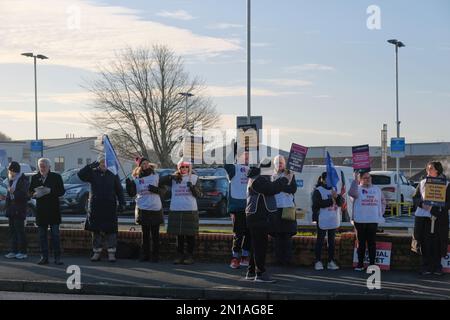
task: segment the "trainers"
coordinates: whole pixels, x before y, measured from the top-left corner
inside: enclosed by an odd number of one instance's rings
[[[10,259],[12,259],[16,257],[16,253],[11,252],[7,254],[6,253],[5,258]]]
[[[27,257],[27,254],[17,253],[19,254],[16,254],[15,258],[19,260],[22,260],[27,259],[28,255]]]
[[[242,256],[240,260],[240,266],[248,267],[249,266],[249,262],[250,260],[248,256]]]
[[[91,258],[90,260],[93,262],[97,262],[101,260],[101,252],[94,252],[94,253]]]
[[[256,274],[255,279],[254,281],[256,282],[269,283],[273,283],[277,281],[271,278],[273,277],[269,276],[266,272],[261,274]]]
[[[231,261],[230,266],[233,269],[238,269],[240,267],[240,263],[238,259],[239,258],[233,257]]]
[[[115,252],[108,252],[108,261],[112,263],[116,262]]]
[[[425,276],[431,275],[432,273],[432,272],[425,270],[426,271],[422,271],[421,270],[420,275]]]
[[[443,272],[441,271],[434,271],[433,274],[437,276],[442,276],[443,274]]]
[[[357,271],[360,272],[365,270],[364,266],[359,265],[353,269],[355,270],[353,271]]]
[[[249,280],[254,281],[256,276],[256,273],[254,272],[247,271],[247,273],[245,279],[245,280]]]
[[[338,270],[339,268],[334,261],[330,261],[327,265],[327,269],[330,270]]]
[[[323,265],[321,261],[317,261],[314,266],[314,269],[317,271],[324,270],[324,269]]]
[[[49,262],[48,258],[42,257],[41,258],[37,264],[40,265],[45,265],[49,264]]]

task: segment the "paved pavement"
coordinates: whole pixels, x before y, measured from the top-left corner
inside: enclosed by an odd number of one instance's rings
[[[93,298],[97,300],[148,300],[148,298],[131,297],[115,296],[110,296],[98,295],[94,296],[90,295],[74,294],[53,294],[45,293],[23,292],[10,292],[0,291],[0,300],[89,300]]]
[[[65,266],[37,266],[38,257],[30,257],[27,261],[10,260],[0,257],[0,291],[15,292],[29,292],[108,295],[120,296],[186,299],[390,299],[450,299],[450,275],[421,277],[415,273],[393,271],[381,273],[381,290],[369,290],[366,285],[368,274],[356,272],[350,269],[335,271],[326,271],[317,272],[309,268],[296,267],[288,268],[269,266],[269,270],[278,282],[274,284],[256,283],[244,280],[245,269],[232,270],[226,264],[213,264],[199,263],[189,266],[172,265],[168,260],[158,263],[142,263],[131,260],[120,260],[114,264],[108,262],[92,263],[85,257],[65,257]],[[81,290],[67,290],[66,280],[70,275],[65,272],[68,265],[78,265],[81,270]]]

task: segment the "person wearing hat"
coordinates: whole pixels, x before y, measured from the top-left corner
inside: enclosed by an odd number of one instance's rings
[[[155,165],[150,163],[149,160],[143,157],[138,157],[135,161],[137,166],[133,171],[132,176],[133,180],[126,178],[126,188],[127,192],[130,197],[136,197],[135,219],[137,224],[141,225],[142,229],[142,250],[140,260],[141,262],[150,260],[150,238],[152,242],[151,262],[158,262],[159,258],[159,235],[160,225],[164,224],[162,208],[162,204],[160,196],[159,181],[159,176],[155,171]]]
[[[283,191],[286,187],[292,178],[291,174],[282,177],[272,182],[270,175],[262,175],[262,169],[271,167],[271,160],[263,160],[258,167],[253,167],[249,169],[248,176],[249,180],[248,187],[246,213],[246,221],[249,228],[252,241],[250,261],[245,280],[253,280],[256,282],[265,282],[270,283],[275,281],[270,277],[266,271],[265,265],[268,242],[269,222],[269,215],[277,212],[277,205],[275,195]]]
[[[123,189],[118,176],[107,170],[105,162],[104,154],[100,154],[96,162],[87,165],[78,172],[78,176],[82,181],[90,183],[91,188],[89,205],[90,209],[86,221],[85,229],[92,232],[93,255],[90,260],[94,262],[100,261],[103,248],[103,240],[106,241],[109,262],[116,262],[115,256],[117,244],[118,222],[117,212],[122,213],[125,203]]]
[[[65,192],[64,185],[61,175],[51,171],[51,161],[47,158],[42,158],[38,160],[39,172],[32,176],[29,191],[36,200],[36,223],[38,227],[41,252],[41,258],[38,264],[45,265],[49,263],[48,229],[50,228],[50,232],[55,264],[62,265],[61,257],[60,234],[61,215],[59,197],[63,196]]]
[[[9,259],[15,258],[21,260],[27,258],[27,243],[25,231],[25,221],[27,213],[27,205],[29,198],[28,190],[29,188],[29,179],[23,174],[21,172],[20,163],[13,161],[8,165],[8,187],[6,196],[0,196],[2,200],[6,200],[6,217],[8,217],[9,227],[10,251],[5,257]]]
[[[198,176],[192,172],[192,166],[191,162],[181,161],[177,165],[177,170],[173,175],[169,175],[161,178],[160,185],[166,185],[171,187],[171,198],[168,221],[167,233],[176,235],[177,239],[177,257],[174,262],[176,264],[190,264],[194,263],[193,256],[195,244],[195,237],[198,233],[199,229],[199,216],[196,198],[202,196],[198,181]],[[187,246],[187,255],[184,250],[185,242]]]
[[[352,221],[355,226],[358,244],[358,263],[354,271],[364,271],[364,261],[366,249],[366,243],[368,248],[369,258],[369,265],[374,265],[376,258],[376,233],[378,228],[378,224],[384,222],[383,216],[386,208],[386,202],[383,194],[380,188],[372,184],[371,176],[369,170],[360,170],[355,176],[348,193],[353,201],[353,212]]]

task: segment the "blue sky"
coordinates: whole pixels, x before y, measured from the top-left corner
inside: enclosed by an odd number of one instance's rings
[[[395,97],[394,48],[385,41],[397,37],[407,45],[400,50],[400,106],[401,130],[408,142],[450,141],[450,132],[447,128],[450,115],[450,2],[445,0],[426,1],[358,0],[344,1],[252,0],[252,81],[253,87],[252,114],[264,116],[264,127],[280,129],[281,147],[288,148],[292,142],[307,145],[351,145],[364,144],[379,145],[381,124],[388,123],[389,136],[395,135]],[[91,115],[90,98],[81,86],[85,79],[95,78],[96,65],[106,63],[114,51],[129,45],[147,45],[164,42],[184,58],[188,72],[203,79],[218,110],[223,115],[222,127],[234,127],[234,116],[246,114],[246,0],[128,1],[0,0],[0,59],[0,130],[17,139],[32,138],[34,133],[34,113],[32,60],[20,56],[20,52],[33,51],[48,55],[52,59],[39,63],[38,75],[40,102],[40,135],[44,138],[64,137],[67,132],[83,137],[97,133],[84,122]],[[369,16],[366,11],[371,4],[380,7],[381,30],[368,30],[366,23]],[[74,12],[79,12],[80,24],[70,27]]]

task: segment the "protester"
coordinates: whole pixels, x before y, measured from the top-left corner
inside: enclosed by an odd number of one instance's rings
[[[294,199],[294,195],[297,190],[297,186],[294,173],[293,175],[286,167],[286,161],[284,157],[280,155],[274,157],[274,173],[272,174],[271,181],[275,181],[283,177],[290,179],[288,185],[283,188],[281,192],[275,195],[277,210],[278,211],[270,215],[270,235],[274,238],[276,260],[278,264],[287,266],[291,263],[292,255],[292,238],[297,232],[297,225]]]
[[[155,165],[150,163],[146,158],[141,157],[136,159],[137,166],[133,171],[132,176],[133,180],[126,178],[126,189],[129,196],[132,197],[136,196],[136,204],[135,213],[136,223],[141,225],[142,231],[142,250],[140,260],[141,262],[150,260],[151,255],[151,262],[158,262],[159,258],[159,235],[160,225],[164,224],[161,199],[160,194],[160,190],[158,186],[159,182],[159,176],[155,171]],[[152,252],[150,253],[150,239],[152,242]]]
[[[21,260],[27,258],[27,243],[25,231],[25,223],[27,212],[27,205],[29,198],[28,192],[30,184],[29,179],[23,174],[21,172],[20,163],[13,161],[8,165],[8,185],[6,197],[4,196],[0,196],[0,200],[6,200],[5,203],[6,217],[8,217],[9,226],[10,252],[5,257],[9,259],[15,258]]]
[[[38,226],[41,250],[42,256],[38,264],[43,265],[48,264],[49,253],[48,244],[48,229],[50,226],[50,232],[55,264],[62,265],[61,257],[60,236],[59,226],[61,223],[61,214],[60,210],[59,197],[63,196],[65,192],[62,176],[57,173],[50,171],[51,167],[51,163],[49,159],[45,158],[38,159],[39,172],[31,178],[31,183],[29,189],[30,194],[36,199],[36,223]]]
[[[281,192],[288,184],[291,177],[282,177],[272,182],[270,180],[270,176],[262,175],[261,169],[270,167],[270,161],[263,160],[258,167],[251,168],[248,173],[249,180],[248,185],[248,191],[246,211],[246,221],[250,231],[252,243],[250,257],[250,261],[246,277],[247,280],[253,280],[257,282],[275,282],[266,271],[265,265],[268,241],[269,224],[268,219],[268,215],[277,212],[277,206],[275,198],[276,194]]]
[[[177,257],[174,262],[176,264],[185,264],[187,265],[195,263],[193,258],[195,243],[195,237],[198,233],[199,229],[199,216],[196,198],[201,197],[201,192],[199,187],[198,178],[192,171],[192,166],[190,162],[180,161],[177,165],[177,170],[173,175],[169,175],[161,178],[160,185],[166,185],[171,187],[171,196],[170,209],[168,221],[167,233],[176,235],[177,239]],[[187,246],[187,253],[185,256],[185,242]]]
[[[432,161],[427,164],[426,168],[427,176],[434,178],[440,177],[446,182],[445,205],[442,207],[428,205],[424,203],[426,178],[420,181],[413,198],[414,204],[417,208],[415,215],[414,236],[412,250],[422,255],[421,275],[429,275],[433,273],[436,275],[442,275],[441,257],[445,257],[447,254],[448,243],[449,223],[450,195],[450,188],[449,183],[443,173],[443,167],[441,163],[437,161]]]
[[[322,249],[325,238],[327,235],[328,249],[328,258],[327,269],[332,270],[339,270],[334,258],[336,229],[340,226],[341,216],[340,208],[344,203],[343,197],[334,190],[333,187],[327,185],[327,172],[323,172],[319,177],[312,198],[313,221],[317,222],[317,238],[315,248],[315,262],[314,266],[315,270],[323,270],[324,268],[321,258]]]
[[[78,175],[81,180],[90,183],[91,188],[90,195],[90,209],[87,217],[85,229],[92,232],[93,255],[90,260],[94,262],[100,261],[103,248],[103,240],[106,241],[109,262],[116,262],[115,256],[117,245],[118,221],[117,212],[123,212],[125,203],[124,198],[123,189],[118,176],[113,173],[106,167],[104,155],[100,154],[98,158],[94,163],[87,165],[78,172]]]
[[[364,271],[364,261],[366,249],[366,242],[368,247],[369,259],[369,264],[374,266],[376,257],[376,234],[378,227],[378,223],[385,221],[383,217],[386,207],[385,197],[379,187],[372,185],[370,172],[366,171],[360,171],[355,177],[355,179],[352,183],[349,193],[353,200],[353,215],[352,220],[356,229],[358,244],[358,263],[355,271]]]
[[[242,266],[247,267],[249,264],[249,256],[251,244],[250,233],[246,223],[245,211],[247,194],[247,187],[248,179],[247,174],[249,170],[249,152],[243,152],[238,158],[235,164],[226,164],[224,167],[228,174],[230,181],[228,204],[228,210],[230,213],[233,225],[233,231],[232,258],[230,264],[231,268],[236,269]]]

